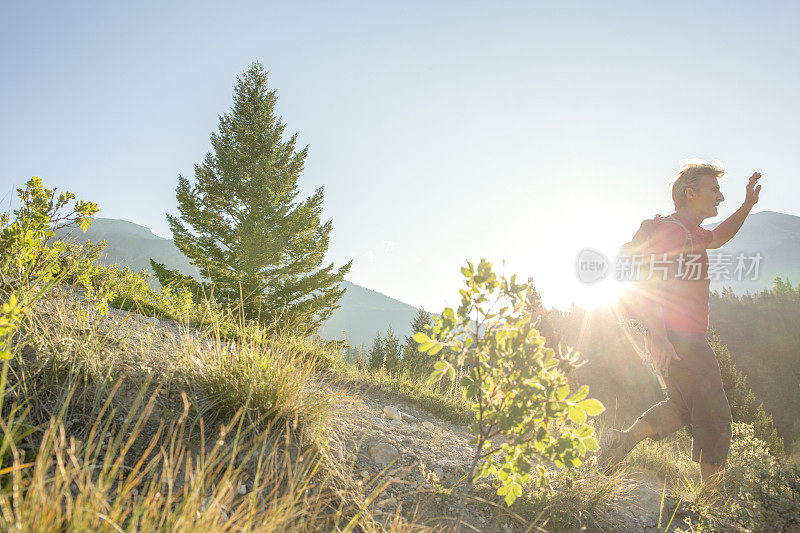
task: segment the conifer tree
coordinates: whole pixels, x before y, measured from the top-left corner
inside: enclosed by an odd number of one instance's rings
[[[389,325],[384,343],[384,352],[385,362],[387,370],[393,372],[397,370],[399,366],[401,357],[400,350],[399,340],[395,334],[391,325]]]
[[[403,347],[403,366],[411,371],[414,375],[429,375],[433,368],[434,363],[438,360],[418,350],[418,344],[413,339],[413,335],[417,333],[426,333],[425,325],[433,326],[433,318],[428,312],[420,307],[411,323],[411,335],[405,338],[405,343]]]
[[[167,215],[176,246],[199,269],[203,281],[194,280],[150,261],[161,285],[178,282],[189,285],[195,293],[204,292],[233,305],[240,304],[246,318],[260,318],[263,322],[292,328],[299,334],[310,334],[332,314],[345,290],[339,285],[350,268],[352,260],[335,271],[332,263],[322,267],[332,227],[331,220],[321,224],[323,188],[318,188],[308,199],[297,201],[299,179],[308,149],[296,150],[297,134],[284,138],[285,125],[275,114],[276,92],[267,88],[267,75],[261,63],[255,63],[236,81],[232,111],[219,117],[219,131],[210,137],[213,149],[195,169],[195,185],[180,175],[177,190],[179,216]]]
[[[714,333],[711,339],[711,345],[720,367],[724,389],[729,402],[734,421],[750,423],[754,425],[754,435],[765,442],[774,456],[783,457],[785,451],[783,440],[778,434],[773,422],[773,417],[765,411],[762,403],[758,401],[755,395],[747,385],[746,377],[737,369],[732,361],[730,353],[726,345],[722,344],[718,335]]]
[[[380,368],[384,365],[385,360],[384,345],[379,332],[375,337],[369,353],[369,369],[376,370]]]

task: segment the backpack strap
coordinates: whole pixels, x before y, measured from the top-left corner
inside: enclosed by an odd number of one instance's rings
[[[673,215],[670,215],[666,217],[661,217],[657,215],[656,220],[660,222],[676,224],[681,227],[684,231],[686,236],[683,247],[685,250],[687,243],[690,245],[691,253],[694,254],[693,238],[691,233],[686,227],[678,218]]]

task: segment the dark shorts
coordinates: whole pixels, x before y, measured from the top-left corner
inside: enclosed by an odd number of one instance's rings
[[[728,453],[731,439],[731,411],[723,387],[720,369],[714,354],[704,334],[670,332],[668,336],[681,360],[672,362],[664,376],[666,399],[652,407],[639,417],[646,422],[658,433],[653,439],[658,441],[686,425],[692,425],[692,461],[723,466]]]

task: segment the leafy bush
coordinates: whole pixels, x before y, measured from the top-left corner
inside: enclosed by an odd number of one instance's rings
[[[57,258],[65,246],[62,242],[48,245],[57,230],[73,225],[78,225],[85,231],[91,223],[90,217],[98,211],[97,205],[90,202],[80,201],[75,203],[72,211],[65,214],[60,212],[75,196],[69,192],[60,193],[56,199],[56,189],[49,189],[44,187],[40,178],[34,176],[26,184],[26,188],[17,190],[21,205],[14,213],[13,223],[8,215],[3,217],[4,226],[0,238],[0,290],[6,298],[14,291],[24,307],[26,295],[31,292],[41,294],[51,286],[58,268]]]
[[[40,178],[34,176],[26,184],[26,188],[17,190],[21,205],[14,213],[14,219],[7,215],[2,216],[3,229],[0,238],[0,297],[4,301],[0,310],[0,358],[3,362],[0,374],[0,419],[3,425],[3,436],[0,442],[0,469],[6,465],[9,450],[14,450],[14,443],[19,441],[32,431],[26,422],[27,409],[15,403],[3,411],[5,396],[17,396],[16,384],[8,385],[9,360],[13,358],[18,347],[13,345],[14,335],[24,315],[35,302],[44,296],[60,279],[57,259],[64,247],[60,242],[53,246],[47,245],[57,230],[77,223],[84,231],[90,224],[89,217],[97,212],[97,206],[89,202],[76,202],[72,212],[65,214],[59,212],[75,197],[71,192],[61,193],[56,200],[56,189],[45,189]]]
[[[747,531],[800,531],[800,470],[796,467],[780,466],[772,470],[759,470],[755,480],[746,488],[741,490],[738,496],[731,506],[731,514],[740,527]]]
[[[753,424],[749,424],[735,421],[732,425],[732,439],[725,473],[726,483],[735,491],[748,487],[757,482],[761,472],[772,474],[776,471],[778,463],[763,440],[755,436]]]
[[[525,310],[529,293],[533,288],[531,284],[516,284],[516,277],[498,279],[489,262],[482,259],[477,268],[471,263],[462,268],[466,287],[460,291],[462,299],[457,311],[447,307],[428,330],[431,334],[417,333],[413,336],[421,351],[431,355],[446,354],[435,366],[430,380],[437,381],[447,376],[453,380],[460,372],[464,396],[470,403],[475,416],[472,425],[476,448],[467,476],[466,498],[478,478],[496,476],[498,494],[503,496],[509,505],[522,494],[522,486],[534,480],[540,484],[546,482],[544,460],[561,467],[577,466],[586,452],[598,448],[593,428],[586,423],[587,417],[600,414],[604,407],[596,400],[586,398],[589,388],[583,387],[571,395],[566,375],[578,366],[576,354],[570,351],[564,353],[543,347],[544,342]]]

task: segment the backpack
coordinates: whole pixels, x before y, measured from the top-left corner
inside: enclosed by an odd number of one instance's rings
[[[653,305],[653,300],[649,298],[647,265],[644,261],[638,279],[627,281],[627,287],[618,298],[614,309],[616,313],[618,322],[638,354],[647,362],[650,358],[647,330],[643,316],[643,310],[648,306]],[[645,257],[651,252],[651,238],[660,224],[676,224],[682,228],[686,236],[683,249],[690,248],[693,254],[694,249],[692,234],[680,220],[672,215],[664,217],[657,215],[652,219],[647,219],[643,221],[631,240],[620,247],[617,259],[623,258],[634,260],[636,256]]]

